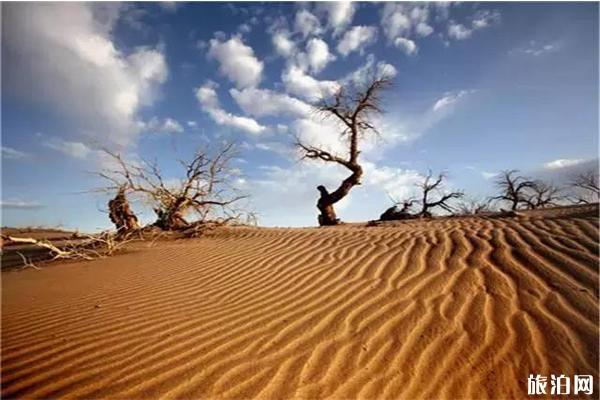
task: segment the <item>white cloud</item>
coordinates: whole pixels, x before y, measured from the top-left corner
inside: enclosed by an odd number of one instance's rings
[[[37,202],[22,201],[16,200],[18,201],[0,201],[0,208],[5,209],[12,209],[29,210],[33,210],[40,209],[46,206]]]
[[[21,160],[26,159],[30,157],[30,154],[5,146],[1,146],[1,151],[2,159],[7,160]]]
[[[448,36],[451,38],[458,40],[464,40],[469,38],[472,34],[472,30],[459,23],[451,23],[448,27]]]
[[[220,65],[219,69],[220,73],[224,75],[233,82],[240,88],[255,86],[259,84],[262,78],[263,62],[258,60],[255,56],[252,48],[245,45],[240,36],[234,36],[225,42],[221,39],[215,38],[210,40],[210,46],[208,55],[218,61]]]
[[[162,9],[168,12],[174,13],[183,3],[179,3],[176,1],[162,1],[158,2],[158,4]]]
[[[517,49],[512,52],[521,53],[536,57],[550,53],[558,51],[560,47],[558,43],[549,43],[543,44],[538,42],[532,39],[527,45]]]
[[[499,174],[496,172],[492,172],[482,171],[481,174],[484,179],[488,180],[497,176]]]
[[[362,52],[367,45],[374,43],[377,35],[377,28],[370,26],[355,26],[346,32],[337,47],[337,51],[344,56],[346,56],[354,51]]]
[[[67,120],[76,135],[86,135],[106,144],[124,146],[132,144],[138,136],[137,113],[144,106],[154,103],[159,86],[167,79],[167,65],[161,48],[140,47],[130,51],[117,48],[112,36],[113,29],[121,8],[114,4],[78,3],[21,3],[3,5],[3,43],[7,52],[3,62],[4,83],[6,92],[18,95],[31,102],[41,104]]]
[[[197,122],[195,121],[189,120],[191,121],[187,121],[187,126],[191,128],[196,128],[197,126]]]
[[[405,38],[401,37],[397,37],[399,38],[394,39],[394,45],[403,51],[404,53],[408,55],[412,55],[416,53],[417,51],[417,47],[416,43],[412,40]]]
[[[280,30],[274,32],[272,36],[272,42],[275,49],[276,53],[286,58],[292,56],[296,51],[296,46],[294,42],[290,38],[290,33],[286,30]]]
[[[172,118],[168,117],[161,121],[156,117],[152,117],[147,123],[141,122],[141,126],[144,131],[152,132],[157,133],[180,133],[184,131],[184,129],[180,123]]]
[[[473,19],[472,24],[473,29],[481,29],[486,28],[498,23],[501,17],[499,12],[495,10],[479,10],[475,15]]]
[[[397,37],[409,34],[412,26],[411,18],[407,14],[407,10],[404,4],[391,2],[384,5],[382,12],[382,18],[381,23],[386,36],[392,41]]]
[[[290,65],[282,72],[282,80],[288,92],[301,97],[311,102],[317,101],[325,96],[332,94],[339,89],[339,84],[334,81],[322,80],[320,81],[308,75],[299,67],[295,65]]]
[[[286,114],[303,116],[309,114],[311,110],[311,106],[296,98],[280,93],[265,89],[249,88],[238,90],[234,88],[230,90],[231,96],[245,113],[259,117],[261,116]]]
[[[85,144],[81,142],[68,141],[56,138],[50,138],[43,142],[42,143],[43,145],[52,149],[60,152],[68,156],[79,159],[86,159],[92,153],[92,149],[91,149]]]
[[[329,52],[329,48],[326,42],[318,38],[313,38],[308,41],[306,48],[306,53],[301,54],[301,59],[304,59],[308,69],[314,73],[320,72],[327,64],[336,58]]]
[[[300,32],[302,34],[303,38],[307,38],[309,36],[317,36],[321,34],[323,30],[317,17],[309,11],[305,9],[301,9],[296,13],[294,26],[296,32]]]
[[[587,161],[588,160],[580,159],[557,159],[543,164],[543,168],[550,170],[554,170],[571,167],[581,164]]]
[[[234,115],[222,109],[219,102],[215,88],[216,87],[215,83],[209,83],[197,88],[195,94],[203,110],[219,125],[225,126],[240,130],[253,135],[257,135],[266,131],[266,127],[262,126],[258,122],[251,118]]]
[[[429,36],[432,32],[433,34],[433,28],[429,25],[428,24],[423,22],[419,22],[416,26],[415,30],[418,35],[424,37]]]
[[[292,123],[291,128],[292,132],[302,143],[318,147],[333,154],[339,155],[345,157],[348,152],[348,148],[347,141],[340,136],[341,128],[333,118],[322,118],[316,116],[312,117],[308,117],[296,120]]]
[[[459,90],[461,91],[447,93],[442,97],[437,100],[434,104],[432,108],[433,112],[438,112],[436,113],[444,112],[451,109],[455,106],[469,94],[472,92],[465,90]]]
[[[356,70],[346,76],[343,80],[345,82],[351,81],[359,85],[365,85],[373,76],[378,77],[382,77],[393,78],[397,73],[397,72],[394,66],[388,63],[381,61],[375,63],[375,58],[373,54],[369,54],[365,63]]]
[[[355,12],[355,3],[344,1],[333,1],[331,2],[319,3],[319,8],[327,13],[328,27],[332,28],[334,35],[337,35],[343,31],[351,22]]]

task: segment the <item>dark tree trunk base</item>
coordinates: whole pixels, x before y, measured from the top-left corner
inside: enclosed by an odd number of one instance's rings
[[[329,226],[336,225],[340,223],[340,221],[337,217],[333,205],[334,203],[332,198],[324,186],[318,186],[317,188],[321,194],[321,195],[317,203],[317,207],[321,213],[318,217],[318,221],[320,226]]]
[[[109,219],[115,224],[118,234],[124,234],[140,228],[137,217],[130,208],[128,201],[125,195],[125,191],[122,187],[118,192],[114,199],[110,200],[108,204],[109,210]]]

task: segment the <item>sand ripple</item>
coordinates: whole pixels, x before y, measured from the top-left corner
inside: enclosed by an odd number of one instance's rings
[[[210,238],[163,244],[97,262],[48,266],[41,271],[2,273],[2,397],[37,398],[340,398],[406,399],[425,398],[525,398],[529,373],[598,374],[598,217],[566,215],[551,218],[542,215],[516,219],[467,218],[408,223],[391,227],[345,227],[326,229],[261,229],[237,228],[220,231]]]

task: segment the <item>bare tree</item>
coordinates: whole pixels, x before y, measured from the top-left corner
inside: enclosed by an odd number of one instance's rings
[[[469,197],[460,202],[457,207],[460,214],[465,215],[476,215],[487,212],[491,211],[491,199],[480,199]]]
[[[597,171],[589,170],[576,175],[573,178],[570,185],[575,192],[575,201],[578,203],[588,204],[598,202],[600,199],[600,194],[599,175]]]
[[[561,194],[561,189],[553,185],[540,180],[533,181],[533,183],[527,190],[528,194],[525,200],[528,209],[544,208],[550,206],[556,206],[563,197]]]
[[[351,171],[351,175],[346,178],[337,189],[330,193],[324,185],[317,186],[320,196],[317,205],[320,213],[318,220],[321,226],[339,224],[333,205],[346,196],[355,185],[359,185],[364,171],[358,161],[359,153],[359,142],[362,136],[369,131],[378,133],[372,122],[372,116],[382,113],[380,93],[385,89],[389,87],[391,83],[386,77],[374,79],[365,87],[360,88],[351,83],[340,88],[331,101],[324,101],[316,110],[326,117],[333,117],[342,127],[341,136],[347,138],[348,152],[346,156],[339,156],[321,148],[304,143],[297,139],[296,145],[300,148],[306,158],[339,164]]]
[[[125,161],[120,154],[104,150],[115,162],[116,168],[102,171],[98,175],[112,183],[101,190],[116,191],[124,197],[126,193],[136,193],[146,197],[154,207],[157,219],[154,225],[164,230],[182,230],[190,227],[190,223],[186,219],[187,214],[196,214],[197,221],[204,221],[215,213],[216,208],[226,218],[232,218],[240,214],[240,210],[235,208],[236,203],[247,197],[239,193],[231,184],[233,180],[232,170],[229,166],[230,162],[235,155],[233,144],[226,144],[212,154],[203,149],[198,149],[190,162],[179,161],[185,172],[184,177],[176,182],[166,180],[156,162],[152,163],[145,162],[139,163]]]
[[[409,212],[415,201],[413,198],[408,199],[404,201],[398,201],[392,198],[394,205],[386,210],[382,215],[381,213],[379,220],[383,221],[387,221],[400,220],[414,218],[414,216]],[[399,208],[400,203],[402,203],[402,207]]]
[[[535,186],[535,182],[528,178],[517,175],[519,171],[515,170],[508,170],[502,172],[495,185],[501,190],[501,194],[492,198],[493,200],[508,201],[512,211],[517,210],[520,204],[528,205],[528,190]]]
[[[418,215],[422,217],[431,217],[431,213],[430,210],[436,207],[439,207],[449,212],[453,212],[454,211],[453,207],[448,204],[449,200],[462,198],[464,194],[462,191],[447,192],[443,190],[443,182],[446,177],[445,173],[441,173],[434,179],[432,171],[430,169],[428,173],[418,185],[422,192],[420,203],[421,209]],[[437,194],[437,199],[433,201],[431,197],[433,194]]]

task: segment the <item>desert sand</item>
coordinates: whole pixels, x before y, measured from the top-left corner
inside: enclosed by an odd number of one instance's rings
[[[135,245],[129,252],[98,261],[44,264],[42,271],[2,272],[2,397],[37,398],[288,398],[441,399],[526,398],[528,374],[598,375],[598,262],[599,238],[597,208],[587,213],[579,209],[531,213],[515,218],[472,217],[402,222],[373,227],[360,224],[328,228],[223,228],[204,238]]]

